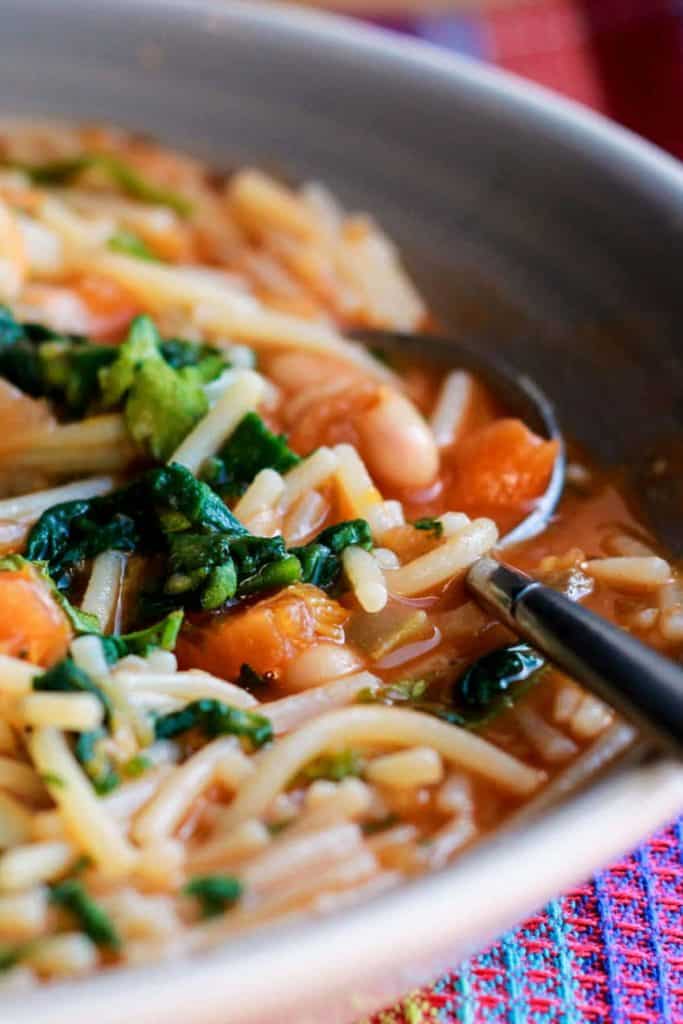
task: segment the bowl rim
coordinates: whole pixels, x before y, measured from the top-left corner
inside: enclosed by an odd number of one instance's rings
[[[229,1018],[239,1024],[287,1017],[305,992],[312,1004],[330,1007],[329,998],[342,998],[344,1007],[334,1021],[345,1021],[373,1009],[445,967],[443,951],[456,940],[459,955],[469,952],[564,888],[575,883],[673,816],[683,805],[683,766],[657,756],[633,768],[617,763],[597,782],[525,826],[484,842],[447,869],[403,885],[329,917],[286,922],[231,941],[191,959],[145,966],[126,968],[6,999],[1,1006],[7,1024],[33,1024],[48,1019],[54,1024],[90,1024],[94,1007],[100,1024],[113,1024],[129,1017],[139,1024],[186,1024],[190,1019],[215,1022]],[[288,4],[230,0],[219,6],[214,0],[117,0],[117,15],[129,11],[159,19],[166,12],[185,19],[203,17],[208,25],[237,25],[278,31],[284,42],[294,37],[370,58],[397,62],[515,110],[550,136],[567,139],[586,148],[606,172],[620,171],[641,200],[672,212],[676,226],[683,228],[683,168],[672,156],[600,115],[511,73],[369,24]],[[62,0],[62,6],[89,17],[97,16],[88,0]],[[415,964],[415,971],[396,972],[397,930],[401,936],[400,961]],[[28,17],[53,0],[22,0]],[[439,910],[457,906],[461,920],[453,925]],[[383,973],[392,977],[388,988],[372,986]],[[567,837],[572,836],[572,864],[566,863]],[[481,892],[489,897],[482,907]]]

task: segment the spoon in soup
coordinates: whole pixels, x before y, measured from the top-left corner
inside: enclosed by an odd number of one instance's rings
[[[495,557],[480,557],[469,569],[465,585],[481,606],[546,656],[549,660],[607,702],[645,734],[679,753],[683,742],[683,668],[619,628],[566,596]],[[547,487],[527,516],[499,540],[498,553],[541,532],[552,518],[563,491],[566,466],[565,443],[551,402],[533,381],[498,359],[494,360],[465,343],[432,335],[361,329],[351,335],[355,340],[388,353],[394,349],[449,368],[458,367],[474,372],[502,402],[504,407],[544,438],[558,441],[558,452]]]

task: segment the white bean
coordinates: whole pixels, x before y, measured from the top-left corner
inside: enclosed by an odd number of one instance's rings
[[[342,677],[357,671],[362,667],[362,661],[351,647],[325,642],[321,642],[306,649],[297,655],[288,665],[286,679],[288,690],[299,691],[310,689],[330,680]]]
[[[383,387],[379,390],[379,401],[355,420],[359,432],[361,450],[372,474],[388,484],[401,487],[425,487],[433,481],[439,469],[439,455],[436,443],[427,423],[410,400],[391,388]]]

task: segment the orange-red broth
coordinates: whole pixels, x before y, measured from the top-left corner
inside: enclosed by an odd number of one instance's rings
[[[258,698],[265,701],[288,694],[287,664],[296,653],[321,640],[352,645],[360,663],[388,684],[421,679],[430,682],[430,692],[447,697],[451,684],[474,659],[515,639],[506,629],[470,606],[459,629],[441,629],[442,620],[469,600],[460,581],[431,594],[409,599],[391,599],[390,606],[412,607],[427,613],[423,631],[376,661],[353,639],[363,635],[358,623],[366,616],[348,593],[336,601],[309,587],[296,586],[243,608],[206,615],[191,615],[176,647],[181,668],[201,668],[233,681],[244,662],[266,677]],[[494,517],[502,534],[524,516],[545,487],[555,453],[554,447],[531,434],[520,422],[506,418],[490,393],[477,381],[457,443],[443,453],[439,478],[427,489],[410,493],[393,490],[377,480],[384,496],[400,498],[409,520],[455,510]],[[613,537],[628,534],[651,542],[619,481],[581,459],[585,470],[581,487],[570,485],[550,526],[542,535],[505,553],[508,561],[561,587],[585,558],[609,555]],[[347,395],[337,403],[314,405],[289,433],[291,445],[303,456],[321,444],[358,441],[348,407],[368,400],[362,388],[356,397]],[[428,835],[445,822],[446,816],[435,807],[433,790],[419,788],[387,794],[391,814]],[[525,738],[513,710],[505,710],[481,730],[484,736],[552,776],[568,763],[548,764]],[[586,605],[626,627],[645,602],[597,584],[584,599]],[[518,803],[481,780],[471,780],[479,830],[493,827]],[[213,789],[196,802],[180,833],[198,842],[207,833],[223,796]],[[543,673],[541,681],[520,699],[550,721],[556,692],[567,680],[552,668]],[[396,528],[384,543],[397,550],[403,560],[419,556],[434,543],[430,534],[408,525]],[[433,404],[439,380],[435,372],[413,367],[405,375],[408,393],[426,414]],[[26,640],[14,631],[15,616],[0,615],[0,650],[14,655]],[[339,494],[328,484],[329,522],[340,521],[347,514]],[[404,846],[389,844],[378,853],[385,867],[398,867]],[[273,428],[288,428],[285,415],[271,410],[266,417]],[[142,567],[133,559],[127,576],[132,589]],[[9,587],[0,587],[0,609],[12,599]],[[644,639],[661,644],[655,632]],[[48,644],[47,661],[56,661]],[[2,575],[9,585],[12,573]],[[583,744],[576,742],[577,757]]]
[[[443,453],[441,473],[435,483],[424,492],[398,492],[378,482],[385,497],[399,497],[410,520],[454,510],[495,517],[503,534],[525,515],[546,484],[555,449],[535,438],[517,421],[509,421],[485,386],[478,382],[457,444]],[[185,629],[178,649],[182,667],[198,667],[233,678],[244,660],[266,675],[268,687],[257,696],[270,700],[287,694],[286,660],[320,637],[349,643],[358,633],[358,621],[367,618],[350,594],[311,613],[304,602],[292,601],[285,592],[242,612],[199,618]],[[524,570],[541,575],[553,585],[563,586],[584,559],[611,554],[611,539],[626,534],[652,543],[619,479],[600,470],[582,455],[575,455],[584,470],[581,487],[569,484],[552,523],[540,537],[506,551],[506,559]],[[377,662],[355,647],[363,664],[388,684],[417,679],[435,679],[430,692],[447,695],[450,685],[475,658],[515,640],[506,628],[476,611],[463,620],[463,628],[445,638],[438,625],[442,616],[469,601],[461,582],[444,587],[440,592],[410,599],[391,599],[390,604],[416,607],[427,612],[428,623],[422,635]],[[290,434],[290,443],[303,455],[323,443],[357,442],[346,397],[334,410],[319,407]],[[553,776],[569,763],[548,764],[527,740],[517,724],[515,710],[504,710],[489,724],[482,727],[482,735]],[[434,806],[434,793],[426,788],[394,793],[389,800],[397,821],[410,821],[429,834],[446,819]],[[583,600],[587,606],[628,628],[633,614],[648,602],[596,584]],[[518,802],[476,779],[473,793],[479,829],[488,829],[500,821]],[[562,674],[550,668],[521,701],[550,721],[557,690],[568,682]],[[415,367],[407,375],[409,394],[425,413],[431,408],[438,385],[438,375]],[[400,528],[385,543],[394,543],[402,558],[417,557],[433,543],[429,534],[408,526]],[[329,523],[344,518],[345,508],[331,488]],[[400,866],[391,859],[401,855],[398,846],[381,854],[386,867]],[[506,483],[496,490],[501,462],[508,467]],[[286,426],[278,416],[269,416],[273,428]],[[203,818],[195,810],[190,831]],[[528,455],[536,456],[535,466],[528,472]],[[589,744],[576,743],[576,757]],[[656,634],[643,638],[659,645]],[[520,469],[515,487],[514,466]]]

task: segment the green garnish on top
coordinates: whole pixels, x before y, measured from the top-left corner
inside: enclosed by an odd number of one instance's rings
[[[186,895],[193,897],[200,903],[204,917],[213,917],[221,914],[234,905],[242,895],[243,887],[239,880],[231,876],[221,875],[206,876],[196,877],[186,884],[183,891]]]
[[[357,777],[362,774],[364,762],[361,756],[356,750],[346,749],[333,753],[322,755],[311,762],[300,772],[299,779],[303,782],[309,782],[321,779],[338,782],[348,777]]]
[[[74,571],[99,553],[109,550],[165,555],[165,575],[161,584],[161,596],[170,608],[181,606],[214,610],[231,599],[276,589],[301,580],[327,589],[337,584],[341,571],[341,552],[352,543],[371,548],[370,530],[364,519],[341,523],[324,530],[311,545],[287,551],[281,537],[264,538],[251,535],[207,484],[197,480],[185,467],[173,464],[146,472],[124,488],[103,496],[63,503],[47,510],[33,527],[27,541],[27,558],[44,563],[60,591],[68,590]],[[144,643],[146,630],[132,636]],[[168,623],[156,627],[172,629],[173,623]]]
[[[209,404],[203,387],[210,375],[221,371],[225,363],[209,356],[209,370],[200,363],[186,363],[177,369],[164,359],[160,335],[149,317],[141,316],[132,321],[127,340],[119,347],[116,359],[99,371],[98,378],[103,408],[115,408],[123,405],[127,429],[133,439],[159,461],[166,460],[208,410]]]
[[[127,230],[121,229],[112,234],[107,243],[107,246],[111,251],[118,252],[140,259],[148,261],[157,261],[157,258],[141,237]]]
[[[165,460],[207,411],[210,404],[203,388],[221,374],[228,364],[223,354],[213,347],[176,339],[162,340],[150,318],[141,315],[132,322],[127,338],[119,347],[93,343],[79,336],[60,334],[37,324],[17,322],[7,308],[0,306],[0,374],[30,396],[51,398],[69,418],[79,418],[90,412],[122,408],[130,436],[156,459]]]
[[[216,456],[207,460],[202,468],[202,478],[227,499],[232,499],[240,496],[261,470],[269,468],[283,474],[299,463],[301,458],[288,447],[285,435],[277,435],[270,431],[257,413],[250,412],[245,415],[229,439]]]
[[[95,944],[117,950],[121,947],[121,940],[113,923],[103,908],[90,897],[81,882],[75,879],[68,879],[52,887],[50,894],[50,902],[68,911],[75,917],[83,931]]]
[[[104,153],[86,153],[76,157],[56,160],[38,164],[31,164],[14,162],[10,165],[28,175],[35,184],[47,186],[68,186],[77,180],[86,172],[96,170],[107,177],[110,183],[129,196],[147,203],[170,207],[183,217],[189,216],[192,211],[192,205],[189,200],[175,191],[153,183],[118,156]]]
[[[111,713],[111,704],[106,694],[90,677],[69,658],[65,658],[37,677],[33,681],[33,690],[40,691],[75,693],[82,692],[93,694],[102,703],[107,720]]]
[[[155,724],[155,739],[172,739],[196,727],[208,738],[229,734],[246,738],[257,748],[272,740],[273,732],[270,721],[265,717],[254,712],[235,708],[215,699],[206,698],[191,702],[181,710],[157,717]]]
[[[515,703],[539,678],[546,664],[544,657],[524,642],[497,649],[479,658],[452,684],[445,689],[436,686],[437,693],[432,697],[433,688],[426,680],[407,680],[381,687],[374,691],[362,691],[359,697],[360,702],[406,704],[412,709],[433,715],[452,724],[471,729],[481,728],[498,714]]]
[[[144,658],[152,651],[158,649],[172,651],[175,647],[184,616],[181,610],[171,612],[160,621],[146,628],[128,634],[101,636],[101,641],[106,660],[109,664],[113,664],[120,659],[129,655],[136,655]]]
[[[435,538],[441,538],[443,534],[443,524],[438,517],[422,517],[412,522],[412,525],[415,529],[432,532]]]
[[[292,549],[291,553],[298,558],[302,566],[302,580],[326,590],[332,589],[338,583],[342,570],[341,554],[348,546],[359,546],[367,550],[372,549],[372,537],[367,520],[357,519],[339,523],[325,529],[311,542],[305,546]]]

